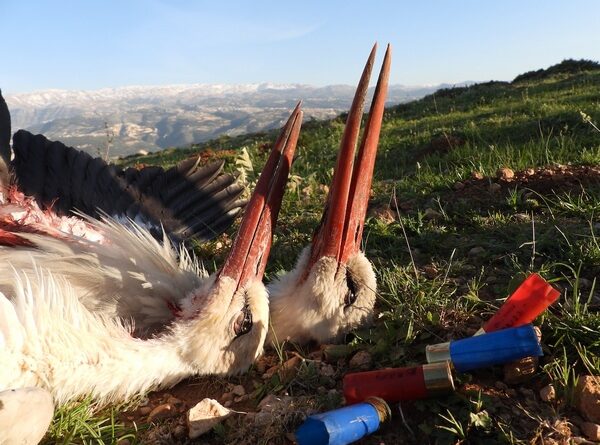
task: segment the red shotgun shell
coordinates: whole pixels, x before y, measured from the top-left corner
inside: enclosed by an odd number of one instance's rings
[[[560,292],[555,289],[541,277],[537,274],[531,274],[504,303],[492,318],[486,322],[482,329],[486,332],[491,332],[502,329],[513,327],[518,327],[530,323],[548,307],[558,299]]]
[[[347,404],[357,403],[369,397],[379,397],[390,402],[422,399],[438,393],[454,390],[454,385],[449,362],[442,362],[413,367],[401,368],[392,368],[366,372],[345,374],[343,381],[343,390],[345,398]]]

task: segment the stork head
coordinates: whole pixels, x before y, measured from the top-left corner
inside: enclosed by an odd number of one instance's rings
[[[268,298],[262,279],[270,249],[274,227],[280,207],[302,120],[302,114],[299,103],[279,136],[263,170],[247,207],[238,232],[229,255],[220,271],[189,295],[182,306],[181,321],[174,326],[174,336],[184,339],[180,344],[181,352],[186,362],[200,373],[236,373],[244,370],[261,354],[267,331],[269,315]]]
[[[281,341],[287,339],[297,342],[316,340],[321,342],[339,339],[343,334],[365,322],[372,316],[375,299],[376,280],[372,265],[360,250],[363,229],[370,192],[379,134],[381,127],[390,68],[391,52],[388,46],[356,160],[355,153],[360,129],[364,103],[376,50],[374,46],[362,75],[347,119],[331,187],[321,221],[313,236],[312,244],[304,249],[294,269],[274,282],[269,288],[271,304],[271,329],[269,341]]]

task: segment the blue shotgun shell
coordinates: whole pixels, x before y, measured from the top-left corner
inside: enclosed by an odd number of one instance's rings
[[[449,349],[451,361],[455,369],[460,372],[511,362],[526,357],[543,355],[540,343],[533,325],[528,324],[515,328],[509,328],[464,339],[450,342]]]
[[[381,399],[372,396],[364,402],[348,406],[335,410],[309,416],[306,420],[296,431],[295,436],[299,445],[346,445],[356,441],[376,431],[382,422],[389,417],[391,412],[388,405]]]

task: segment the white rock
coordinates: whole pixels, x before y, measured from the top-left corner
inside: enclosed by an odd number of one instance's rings
[[[187,415],[188,435],[190,439],[194,439],[211,430],[213,427],[221,422],[231,415],[233,411],[221,405],[218,401],[209,398],[205,398],[188,411]]]

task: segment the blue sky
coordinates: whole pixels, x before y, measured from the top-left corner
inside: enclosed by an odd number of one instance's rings
[[[0,66],[0,88],[11,93],[53,88],[70,89],[92,89],[117,86],[189,83],[253,83],[260,82],[326,84],[355,83],[372,44],[377,40],[380,45],[379,61],[386,43],[392,43],[394,53],[391,82],[411,85],[472,80],[508,80],[525,71],[549,66],[566,58],[600,59],[600,0],[501,0],[343,1],[331,0],[290,2],[286,1],[82,0],[0,0],[0,40],[3,44]]]

